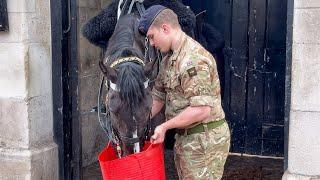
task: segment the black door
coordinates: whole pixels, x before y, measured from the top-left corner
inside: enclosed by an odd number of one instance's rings
[[[183,0],[184,3],[197,13],[203,10],[207,10],[207,21],[224,35],[225,42],[224,79],[223,105],[232,133],[232,152],[272,156],[283,156],[284,152],[284,114],[286,53],[285,55],[286,39],[287,0],[203,0],[199,1]]]

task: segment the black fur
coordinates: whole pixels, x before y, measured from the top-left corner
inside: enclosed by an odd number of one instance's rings
[[[92,43],[104,49],[107,47],[108,41],[112,34],[114,30],[115,26],[117,22],[117,16],[118,0],[113,0],[111,4],[104,9],[96,16],[92,18],[83,26],[82,30],[82,34]],[[181,25],[183,30],[190,36],[194,37],[194,33],[193,30],[195,27],[196,22],[194,13],[180,2],[179,1],[161,0],[145,0],[144,3],[145,8],[149,7],[156,4],[160,4],[165,6],[175,11],[179,17],[179,21]]]
[[[108,45],[108,41],[112,34],[114,30],[117,20],[117,7],[118,3],[114,0],[108,7],[104,9],[97,15],[89,20],[82,28],[82,32],[83,36],[87,38],[91,43],[96,45],[102,48],[102,49],[106,49],[107,45]]]

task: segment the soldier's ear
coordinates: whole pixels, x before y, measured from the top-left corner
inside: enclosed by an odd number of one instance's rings
[[[163,32],[166,33],[166,34],[170,32],[170,26],[167,24],[162,24],[161,29],[162,27]]]

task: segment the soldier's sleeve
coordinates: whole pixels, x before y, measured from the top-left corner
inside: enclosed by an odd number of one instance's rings
[[[160,68],[160,71],[155,81],[155,85],[153,86],[152,93],[153,97],[157,99],[158,100],[165,102],[166,97],[166,93],[164,87],[164,72],[163,68]]]
[[[207,105],[213,107],[219,102],[218,98],[220,95],[220,85],[219,81],[215,62],[209,62],[208,60],[200,59],[192,59],[185,61],[181,68],[181,75],[180,73],[181,81],[181,86],[184,91],[184,95],[188,98],[190,102],[190,106],[200,106]]]

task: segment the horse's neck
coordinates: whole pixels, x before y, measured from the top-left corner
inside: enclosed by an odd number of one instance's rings
[[[130,18],[126,18],[128,22],[127,22],[123,20],[120,22],[121,24],[117,26],[111,38],[110,39],[108,47],[106,52],[106,56],[118,57],[119,56],[115,54],[125,48],[133,48],[137,50],[143,54],[144,56],[145,46],[145,37],[141,35],[137,29],[136,29],[138,21],[137,20],[133,14],[134,17]],[[131,31],[128,31],[128,28],[131,28]],[[116,58],[111,58],[114,59]]]

